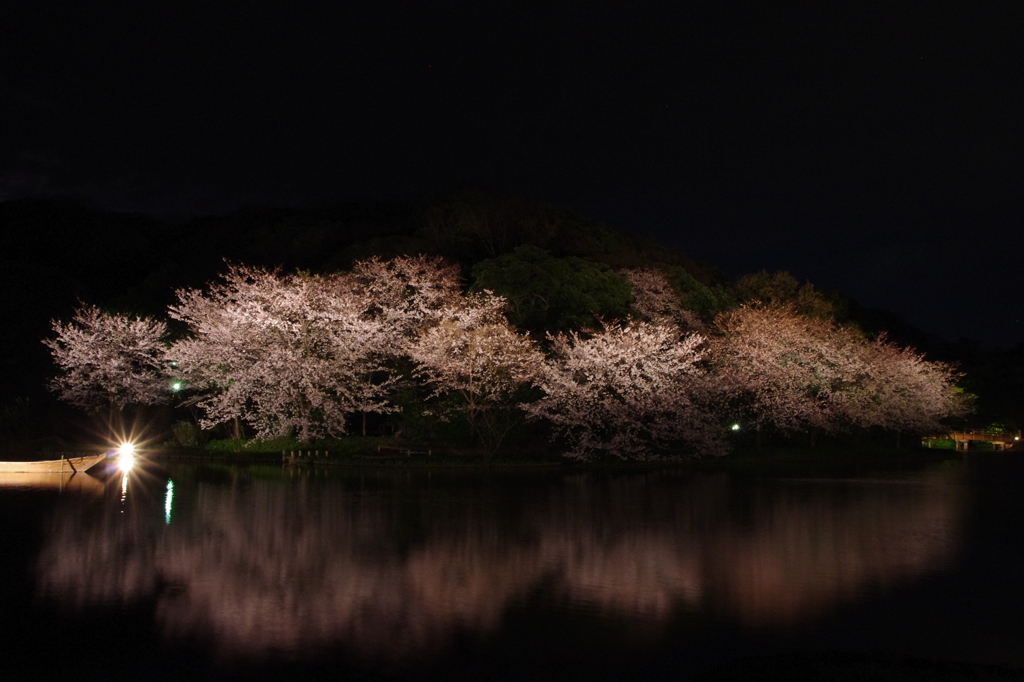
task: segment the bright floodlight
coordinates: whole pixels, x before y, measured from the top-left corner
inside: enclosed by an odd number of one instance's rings
[[[176,391],[180,391],[181,387],[181,383],[180,382],[176,382],[171,385],[172,391],[178,392]]]
[[[731,426],[731,430],[736,431],[740,430],[740,424],[736,423],[735,423]]]
[[[135,446],[131,443],[123,443],[118,449],[119,456],[118,465],[119,469],[124,472],[127,472],[131,470],[134,464],[134,456]]]

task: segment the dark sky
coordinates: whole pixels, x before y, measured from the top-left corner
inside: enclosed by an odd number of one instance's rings
[[[1007,346],[1024,341],[1019,264],[1024,181],[1024,60],[1014,3],[847,3],[743,3],[649,3],[327,2],[31,2],[3,3],[0,19],[0,198],[57,193],[79,196],[106,207],[180,214],[227,210],[248,203],[296,205],[317,201],[416,195],[462,185],[491,187],[566,206],[625,230],[651,235],[731,274],[776,268],[897,312],[933,332]]]

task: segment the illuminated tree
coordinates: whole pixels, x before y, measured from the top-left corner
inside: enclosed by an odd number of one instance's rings
[[[366,314],[392,330],[398,341],[410,338],[437,319],[443,309],[454,304],[461,295],[461,284],[457,266],[447,263],[443,259],[420,256],[401,256],[384,261],[374,258],[355,263],[351,276],[354,285],[366,300]]]
[[[694,313],[683,308],[680,298],[665,273],[655,268],[622,269],[619,274],[625,277],[632,287],[634,300],[632,306],[634,311],[642,317],[653,322],[674,324],[685,330],[702,330],[704,326]]]
[[[374,372],[383,369],[382,358],[391,340],[383,323],[364,314],[371,303],[354,278],[343,275],[324,276],[292,275],[233,265],[220,283],[213,283],[205,290],[178,291],[178,304],[170,308],[170,316],[186,323],[192,335],[175,343],[167,355],[176,361],[181,377],[200,393],[195,402],[206,412],[205,428],[239,418],[252,426],[259,437],[273,437],[294,432],[303,440],[346,432],[346,414],[358,411],[390,411],[385,395],[391,379],[372,381]]]
[[[84,306],[76,310],[71,322],[52,321],[52,327],[57,336],[53,339],[44,339],[43,343],[49,348],[61,374],[49,384],[62,400],[88,410],[121,409],[129,405],[151,405],[167,402],[169,381],[164,371],[167,328],[163,322],[147,318],[104,313],[94,306]]]
[[[865,370],[856,335],[851,330],[840,328],[827,321],[797,314],[791,307],[743,306],[719,315],[715,323],[717,334],[711,341],[711,357],[718,379],[717,386],[729,409],[743,413],[759,427],[769,423],[784,432],[809,427],[831,431],[842,425],[845,414],[847,393],[862,380]]]
[[[419,365],[418,372],[433,389],[432,397],[458,397],[456,404],[449,407],[464,417],[483,446],[490,452],[497,449],[508,432],[520,421],[517,395],[537,374],[542,364],[542,357],[529,337],[514,330],[504,316],[504,299],[487,293],[469,295],[439,312],[437,323],[423,332],[410,347],[410,356]]]
[[[706,374],[699,364],[704,356],[703,337],[695,334],[681,336],[677,327],[643,322],[631,321],[623,325],[606,325],[599,331],[589,335],[573,332],[550,337],[552,355],[536,385],[545,392],[544,398],[526,407],[533,416],[547,419],[570,444],[569,456],[585,459],[603,451],[622,458],[651,458],[657,449],[681,444],[702,453],[719,454],[724,446],[719,428],[703,401],[707,391]]]
[[[941,420],[966,415],[970,410],[968,399],[955,382],[963,376],[949,364],[929,361],[912,349],[899,347],[887,342],[884,337],[865,345],[862,349],[865,371],[859,389],[851,393],[847,406],[850,420],[857,425],[866,427],[877,426],[890,430],[920,433],[938,432],[942,427]]]
[[[771,424],[784,432],[804,428],[838,431],[857,426],[923,433],[940,429],[940,419],[965,415],[969,408],[962,392],[954,384],[960,376],[950,365],[929,361],[912,349],[898,347],[883,340],[867,341],[861,334],[822,319],[797,314],[792,307],[745,306],[720,315],[716,322],[718,334],[711,340],[712,358],[722,396],[734,411],[742,412],[757,425]]]

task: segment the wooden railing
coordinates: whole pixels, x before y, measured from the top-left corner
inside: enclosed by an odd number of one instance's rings
[[[1020,441],[1022,435],[1019,431],[1015,433],[1003,431],[969,430],[949,432],[943,435],[927,436],[923,438],[929,448],[933,440],[954,440],[957,450],[963,449],[968,450],[970,441],[988,442],[992,443],[995,450],[1010,448]]]

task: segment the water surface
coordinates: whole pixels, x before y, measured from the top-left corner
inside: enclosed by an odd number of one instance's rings
[[[12,653],[0,667],[11,676],[140,674],[152,679],[348,678],[354,676],[401,678],[553,679],[557,677],[689,679],[744,657],[841,652],[1024,667],[1020,483],[1024,482],[1018,460],[1002,457],[996,462],[854,476],[808,476],[667,471],[620,473],[250,469],[184,466],[87,485],[0,487],[0,521],[9,539],[5,630]],[[26,648],[36,640],[51,641],[62,654],[40,657]]]

